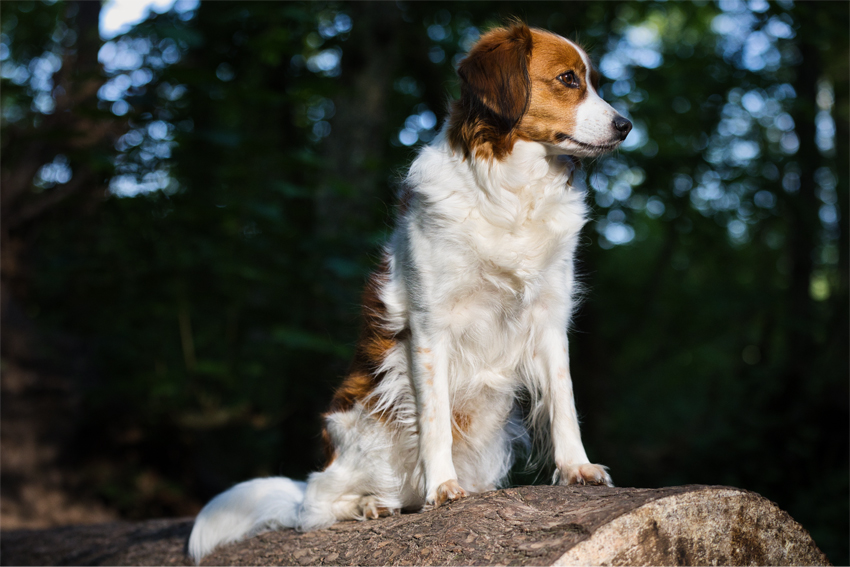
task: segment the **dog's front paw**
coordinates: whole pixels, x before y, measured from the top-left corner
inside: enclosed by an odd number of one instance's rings
[[[428,504],[431,504],[435,508],[443,504],[448,501],[454,501],[463,498],[467,496],[467,492],[459,485],[458,481],[454,479],[451,479],[439,485],[432,495],[429,496],[428,500]]]
[[[561,466],[558,470],[558,484],[563,485],[571,485],[575,484],[588,485],[599,485],[614,486],[606,467],[596,464],[584,463],[584,464]]]

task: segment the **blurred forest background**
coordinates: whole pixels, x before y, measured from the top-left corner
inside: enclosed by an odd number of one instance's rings
[[[602,72],[602,96],[633,121],[635,129],[617,154],[584,164],[577,178],[594,210],[578,256],[587,292],[571,333],[573,372],[586,445],[593,461],[608,464],[617,485],[651,487],[688,483],[727,484],[760,492],[797,518],[835,564],[848,564],[848,344],[848,120],[848,3],[786,1],[523,3],[454,2],[306,3],[177,1],[120,34],[99,32],[100,2],[3,2],[0,47],[2,91],[2,410],[2,529],[104,520],[194,514],[210,496],[240,480],[273,473],[302,478],[320,464],[319,418],[348,362],[357,333],[359,293],[392,226],[396,183],[419,145],[433,138],[458,87],[454,67],[481,32],[513,15],[583,43]],[[517,483],[535,477],[518,471]]]

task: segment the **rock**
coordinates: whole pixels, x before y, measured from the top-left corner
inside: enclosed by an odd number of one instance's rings
[[[327,529],[303,534],[288,530],[269,532],[219,549],[204,559],[204,565],[382,565],[461,565],[480,564],[543,565],[829,565],[827,559],[804,529],[774,504],[754,493],[734,488],[691,485],[658,489],[541,486],[512,488],[473,496],[435,510],[362,522],[341,522]],[[65,564],[72,565],[190,565],[184,549],[192,524],[191,518],[133,523],[123,522],[42,530],[25,530],[0,533],[0,561],[5,565]]]

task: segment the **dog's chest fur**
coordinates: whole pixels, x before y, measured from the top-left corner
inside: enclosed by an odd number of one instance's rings
[[[390,250],[398,261],[408,293],[410,315],[424,317],[429,325],[450,331],[451,376],[463,380],[465,384],[453,384],[455,390],[477,385],[504,390],[516,387],[516,377],[526,358],[533,356],[535,346],[529,342],[535,326],[555,321],[565,326],[569,314],[572,279],[572,259],[580,229],[585,222],[586,208],[582,194],[568,185],[572,165],[545,155],[538,144],[517,144],[514,152],[503,162],[490,163],[479,169],[438,142],[423,152],[412,166],[410,180],[415,192],[411,210],[405,216]]]

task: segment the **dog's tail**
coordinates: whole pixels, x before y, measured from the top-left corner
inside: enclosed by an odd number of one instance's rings
[[[206,555],[219,545],[233,542],[264,531],[285,527],[296,527],[300,510],[306,490],[306,483],[292,480],[284,477],[273,477],[256,479],[240,483],[212,499],[201,511],[197,517],[189,539],[188,552],[196,564]]]

